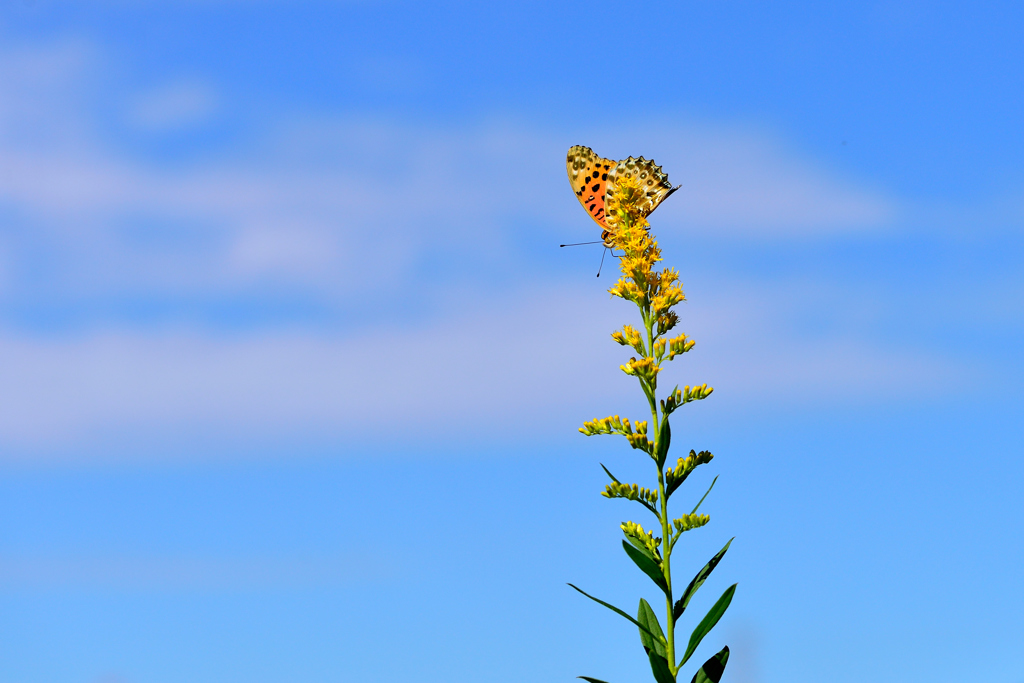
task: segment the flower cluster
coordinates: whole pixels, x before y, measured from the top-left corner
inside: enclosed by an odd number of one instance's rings
[[[702,400],[710,396],[714,389],[706,384],[698,385],[692,387],[688,385],[681,390],[677,388],[665,399],[662,399],[660,403],[664,415],[671,414],[675,410],[682,405],[697,400]]]
[[[679,273],[673,268],[658,270],[654,266],[663,259],[657,241],[649,232],[645,212],[641,207],[644,201],[644,190],[638,177],[619,178],[609,212],[610,240],[620,252],[620,278],[609,291],[613,295],[635,303],[639,307],[648,339],[638,330],[628,325],[611,335],[618,344],[632,347],[642,357],[634,358],[619,367],[628,375],[638,377],[646,390],[653,391],[657,385],[657,378],[663,359],[671,360],[692,348],[695,343],[684,334],[669,340],[661,338],[676,326],[679,317],[671,308],[686,299],[679,282]]]
[[[653,535],[653,532],[644,530],[643,527],[630,521],[621,523],[620,527],[627,538],[632,544],[642,550],[646,550],[652,557],[660,561],[661,557],[659,547],[661,544],[662,539]]]
[[[622,331],[613,332],[611,336],[615,341],[621,345],[627,345],[632,347],[642,356],[647,356],[640,332],[629,325],[624,325]]]
[[[606,485],[605,491],[600,494],[608,498],[624,498],[628,500],[639,501],[648,503],[652,505],[656,505],[658,500],[658,491],[638,486],[637,484],[625,484],[616,480]]]
[[[699,454],[692,449],[686,458],[679,458],[675,467],[666,470],[665,477],[666,493],[669,494],[681,485],[689,475],[697,466],[711,461],[714,457],[712,453],[708,451],[701,451]]]
[[[578,430],[588,436],[600,434],[623,434],[634,449],[638,449],[650,454],[654,454],[654,443],[647,438],[648,425],[647,421],[637,421],[635,425],[636,431],[628,419],[620,419],[618,415],[584,422],[584,426]]]
[[[645,421],[637,421],[635,424],[636,431],[634,433],[634,426],[628,418],[621,418],[617,415],[607,417],[584,422],[584,426],[578,430],[587,436],[599,434],[621,434],[626,435],[635,434],[646,435],[648,428],[648,423]]]
[[[704,526],[710,519],[709,515],[703,514],[685,514],[680,518],[674,519],[673,522],[676,532],[680,534],[686,531]]]

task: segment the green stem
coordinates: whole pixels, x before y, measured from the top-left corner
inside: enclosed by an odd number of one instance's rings
[[[669,518],[665,484],[665,476],[660,465],[656,461],[659,499],[661,503],[659,518],[662,527],[663,549],[662,571],[668,589],[666,593],[667,614],[666,645],[666,657],[669,669],[674,677],[678,671],[675,663],[674,632],[674,617],[670,560],[672,550]],[[659,419],[655,387],[651,386],[649,390],[644,387],[650,405],[657,453],[657,445],[662,437],[661,423]],[[640,308],[647,335],[648,348],[653,355],[654,335],[653,331],[654,321],[647,310]]]
[[[662,524],[663,542],[663,573],[668,589],[666,595],[667,622],[666,635],[667,640],[666,651],[669,669],[674,676],[678,671],[675,664],[674,643],[674,616],[671,579],[670,560],[673,545],[669,543],[670,529],[668,518],[667,502],[665,496],[664,474],[659,467],[658,479],[659,497],[662,503],[660,518]]]

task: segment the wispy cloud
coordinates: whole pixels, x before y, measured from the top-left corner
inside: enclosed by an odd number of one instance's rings
[[[483,423],[488,430],[509,431],[530,420],[540,431],[548,421],[573,422],[631,395],[631,382],[615,369],[623,354],[607,337],[627,310],[608,301],[601,290],[581,292],[562,287],[560,293],[519,291],[504,300],[460,300],[457,310],[423,324],[381,327],[345,337],[308,333],[268,333],[231,337],[192,332],[149,334],[124,330],[74,339],[50,340],[0,336],[0,355],[6,359],[0,374],[0,441],[32,452],[118,433],[151,433],[155,439],[205,430],[235,439],[294,434],[356,439],[383,428],[390,438],[447,434],[456,414],[464,430]],[[966,367],[950,357],[883,347],[853,334],[832,334],[823,339],[801,338],[783,322],[793,315],[794,300],[776,304],[748,293],[738,298],[734,294],[688,313],[684,328],[700,341],[692,356],[666,372],[666,381],[713,384],[731,402],[802,406],[900,400],[921,395],[966,376]],[[402,406],[402,420],[395,424],[395,406]]]
[[[510,256],[500,247],[523,221],[542,226],[581,220],[577,206],[567,196],[562,159],[567,143],[561,136],[526,125],[496,121],[458,129],[347,119],[292,120],[264,140],[253,140],[248,150],[170,167],[105,146],[85,96],[64,86],[75,77],[86,78],[101,58],[86,45],[76,43],[0,55],[0,71],[9,76],[1,100],[20,104],[0,109],[0,130],[31,129],[35,134],[17,139],[0,135],[0,206],[24,218],[16,242],[28,249],[44,245],[76,289],[92,289],[107,282],[108,292],[173,291],[175,278],[181,291],[227,292],[264,277],[307,284],[330,295],[369,283],[373,267],[361,256],[385,243],[397,273],[432,251],[469,263]],[[824,171],[769,136],[741,128],[708,127],[685,122],[640,123],[626,131],[596,133],[590,142],[601,154],[653,154],[685,188],[661,209],[664,222],[725,239],[735,235],[772,239],[874,229],[890,223],[896,209],[890,198]],[[137,123],[163,131],[200,121],[220,104],[212,86],[199,80],[157,85],[139,95],[130,112]],[[167,253],[144,249],[124,235],[150,232],[154,223],[196,238],[181,241],[169,263]],[[131,278],[111,278],[110,273],[130,273]]]
[[[0,55],[0,209],[13,219],[0,234],[1,295],[18,304],[20,265],[31,262],[55,300],[103,302],[128,297],[211,298],[300,286],[305,297],[374,302],[384,309],[415,291],[430,290],[435,312],[382,325],[380,316],[316,328],[263,326],[241,334],[196,321],[171,328],[93,321],[72,334],[53,336],[5,324],[0,339],[0,442],[31,451],[127,431],[180,434],[206,429],[229,435],[317,433],[339,438],[373,426],[396,434],[435,430],[455,413],[467,421],[510,426],[554,412],[571,420],[608,402],[597,400],[624,389],[593,369],[615,366],[619,359],[605,335],[621,323],[601,292],[567,285],[556,272],[541,273],[490,301],[453,278],[467,263],[485,267],[518,258],[505,247],[524,228],[556,244],[569,223],[595,230],[569,195],[562,160],[567,144],[585,142],[608,156],[653,155],[685,189],[658,211],[666,230],[677,224],[715,239],[789,240],[890,226],[898,207],[891,198],[821,168],[772,137],[749,129],[650,121],[580,141],[523,124],[494,121],[460,129],[333,117],[295,119],[244,149],[173,167],[105,146],[81,94],[63,87],[89,74],[98,52],[79,43]],[[923,392],[960,371],[948,358],[870,344],[848,330],[813,338],[780,324],[790,308],[811,305],[798,295],[769,300],[739,286],[712,311],[696,308],[687,330],[711,342],[694,381],[709,381],[750,400],[841,401],[868,395],[883,377],[908,392]],[[199,121],[219,104],[212,88],[196,82],[158,85],[135,104],[137,120],[160,130]],[[414,266],[429,257],[441,262],[426,283]],[[391,405],[411,407],[401,426],[390,424]]]
[[[184,80],[161,86],[135,96],[129,108],[129,119],[131,123],[141,128],[159,131],[180,129],[205,122],[218,110],[219,100],[213,88],[208,84],[197,81]]]

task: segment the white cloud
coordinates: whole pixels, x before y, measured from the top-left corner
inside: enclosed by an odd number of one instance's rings
[[[243,274],[258,275],[279,272],[298,277],[302,274],[322,273],[339,263],[339,247],[328,225],[315,230],[310,224],[287,224],[268,226],[262,229],[255,227],[239,234],[232,244],[229,259],[232,270]]]
[[[381,327],[356,319],[341,333],[265,329],[232,336],[199,327],[143,331],[127,325],[87,325],[72,336],[36,336],[8,328],[0,338],[0,442],[30,450],[86,443],[103,435],[215,433],[240,438],[263,434],[322,434],[329,438],[383,428],[390,434],[443,433],[453,419],[512,430],[525,420],[593,418],[630,387],[614,370],[622,355],[606,339],[626,309],[608,303],[603,290],[569,288],[555,272],[533,273],[530,286],[512,287],[501,301],[484,302],[457,279],[457,293],[447,293],[462,267],[518,266],[507,246],[520,230],[553,230],[551,245],[568,236],[565,225],[597,232],[570,194],[562,160],[569,143],[586,142],[604,155],[653,155],[684,188],[659,210],[659,226],[722,238],[789,239],[886,226],[897,208],[882,194],[828,172],[764,134],[741,128],[714,128],[687,123],[647,124],[573,141],[529,126],[497,121],[463,129],[427,128],[396,122],[325,119],[291,123],[253,149],[171,168],[105,148],[82,102],[57,86],[80,79],[94,59],[87,49],[72,46],[31,54],[0,53],[0,73],[13,74],[0,88],[22,108],[0,108],[3,131],[37,125],[35,138],[0,137],[0,206],[20,217],[3,244],[8,263],[17,264],[23,248],[58,265],[53,286],[70,297],[223,296],[254,286],[298,283],[340,301],[378,301],[382,310],[412,290],[425,291],[442,313],[425,313],[421,322]],[[887,381],[897,391],[924,391],[960,371],[947,358],[869,344],[846,329],[812,339],[781,323],[788,308],[813,305],[795,293],[770,299],[739,289],[709,310],[693,304],[687,328],[702,344],[682,382],[708,380],[739,400],[859,400]],[[152,125],[175,125],[209,113],[214,97],[187,84],[153,92],[140,110]],[[411,267],[427,254],[442,254],[454,267],[427,282]],[[173,245],[142,246],[129,235],[158,230],[181,233]],[[402,406],[400,425],[393,424],[394,406]],[[46,133],[63,131],[57,144]]]
[[[36,450],[88,441],[110,433],[149,433],[154,439],[206,431],[232,439],[293,434],[333,439],[382,433],[388,438],[449,434],[455,421],[471,435],[533,423],[536,431],[552,420],[562,425],[636,401],[634,384],[616,369],[627,355],[606,336],[630,313],[626,303],[609,301],[601,288],[583,292],[560,287],[555,291],[521,291],[500,301],[460,300],[449,314],[419,325],[380,327],[344,337],[300,332],[218,337],[206,333],[146,334],[129,330],[56,341],[6,334],[0,340],[0,443]],[[902,399],[935,389],[966,375],[962,366],[946,357],[877,346],[849,334],[833,334],[821,340],[806,339],[777,321],[788,319],[786,307],[749,295],[720,298],[713,307],[686,310],[683,329],[699,341],[695,352],[666,370],[666,382],[708,382],[733,401],[799,405]]]
[[[142,226],[152,220],[177,223],[183,231],[201,232],[209,236],[176,253],[180,290],[235,288],[258,272],[306,283],[313,271],[324,291],[339,292],[368,281],[375,266],[353,255],[386,246],[397,273],[431,249],[468,262],[510,258],[503,246],[523,221],[535,226],[568,225],[597,232],[570,195],[561,162],[564,145],[543,134],[497,124],[459,133],[374,124],[340,123],[287,133],[276,145],[288,149],[260,160],[229,159],[173,170],[103,154],[67,154],[63,150],[11,151],[0,157],[0,199],[58,237],[71,233],[90,240],[95,257],[81,264],[80,281],[104,282],[109,272],[134,272],[139,279],[127,286],[146,289],[166,270],[119,238],[113,228],[129,221]],[[663,144],[635,147],[656,150],[683,189],[659,210],[660,225],[727,239],[743,236],[770,239],[875,229],[888,224],[894,211],[890,203],[867,191],[833,181],[745,133],[720,133],[716,139],[683,127]],[[562,226],[551,243],[567,238]],[[57,239],[54,248],[76,244]],[[175,287],[165,277],[160,288]]]
[[[332,298],[370,283],[376,266],[358,255],[384,246],[398,274],[428,254],[443,253],[455,263],[507,263],[513,256],[506,247],[523,225],[559,230],[551,242],[564,241],[571,230],[597,233],[570,194],[562,162],[569,141],[551,131],[500,121],[459,128],[413,126],[407,123],[324,118],[283,124],[275,135],[252,143],[250,149],[171,167],[105,147],[84,88],[66,88],[69,83],[86,82],[101,60],[87,45],[71,43],[40,50],[0,53],[0,72],[8,76],[0,101],[20,103],[17,110],[0,105],[0,128],[32,132],[16,138],[0,135],[0,205],[25,217],[21,244],[45,243],[44,252],[66,263],[67,286],[97,294],[234,292],[259,277],[305,284]],[[652,154],[684,188],[659,210],[659,226],[726,240],[751,237],[766,240],[876,229],[890,224],[897,208],[885,195],[826,171],[769,136],[743,127],[711,127],[685,122],[639,122],[628,129],[596,132],[584,140],[602,154]],[[171,127],[198,122],[215,110],[218,100],[211,86],[195,80],[161,85],[136,101],[133,112],[140,126]],[[126,224],[144,232],[152,221],[197,237],[171,254],[142,250],[122,236]]]
[[[130,121],[141,128],[159,131],[173,130],[188,127],[207,121],[218,110],[219,100],[213,88],[208,84],[196,81],[181,81],[170,83],[141,94],[136,97],[129,108]]]

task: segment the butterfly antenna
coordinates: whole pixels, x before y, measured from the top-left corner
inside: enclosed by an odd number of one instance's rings
[[[560,244],[559,246],[561,247],[576,246],[593,244],[597,244],[603,242],[601,241],[593,241],[591,242],[578,243],[568,244]]]
[[[599,267],[596,277],[600,277],[601,270],[603,266],[603,262],[607,253],[610,249],[606,248],[602,251],[602,256]]]

